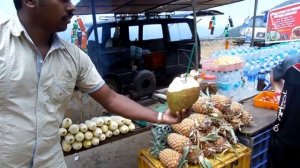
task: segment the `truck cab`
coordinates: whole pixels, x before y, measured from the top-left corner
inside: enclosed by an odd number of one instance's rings
[[[255,24],[254,41],[254,45],[264,45],[265,41],[266,29],[266,24],[264,21],[264,15],[257,15],[256,17]],[[251,42],[252,38],[253,27],[254,21],[254,17],[249,18],[245,19],[244,23],[241,29],[240,30],[241,40],[242,38],[244,42],[249,43]]]

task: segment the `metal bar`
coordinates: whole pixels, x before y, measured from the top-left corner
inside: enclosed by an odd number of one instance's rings
[[[92,13],[93,23],[94,33],[97,46],[99,43],[98,35],[97,26],[96,17],[95,4],[95,0],[91,0]]]
[[[257,8],[258,0],[255,0],[254,10],[253,23],[252,28],[252,32],[251,47],[255,46],[254,45],[254,41],[255,31],[256,17]]]
[[[198,42],[197,31],[197,27],[196,12],[196,0],[192,0],[191,3],[192,3],[193,11],[193,15],[194,31],[194,35],[195,51],[195,67],[197,71],[198,69],[199,64],[198,55],[199,53],[198,48]]]

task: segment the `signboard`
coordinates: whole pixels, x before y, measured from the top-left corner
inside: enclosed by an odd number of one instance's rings
[[[267,26],[266,39],[266,43],[274,43],[290,41],[300,40],[300,3],[294,3],[294,4],[282,7],[277,9],[271,10],[269,11],[268,16]]]

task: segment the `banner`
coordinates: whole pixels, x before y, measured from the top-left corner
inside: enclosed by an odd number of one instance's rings
[[[280,42],[291,41],[300,40],[300,3],[297,3],[290,5],[279,8],[272,10],[269,11],[268,16],[267,26],[266,39],[266,43],[276,43]]]

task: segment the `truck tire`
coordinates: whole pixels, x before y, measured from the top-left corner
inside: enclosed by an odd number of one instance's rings
[[[152,94],[155,90],[156,88],[156,80],[155,76],[151,71],[147,70],[141,70],[134,76],[133,83],[135,89],[138,93],[139,97],[148,95]]]

